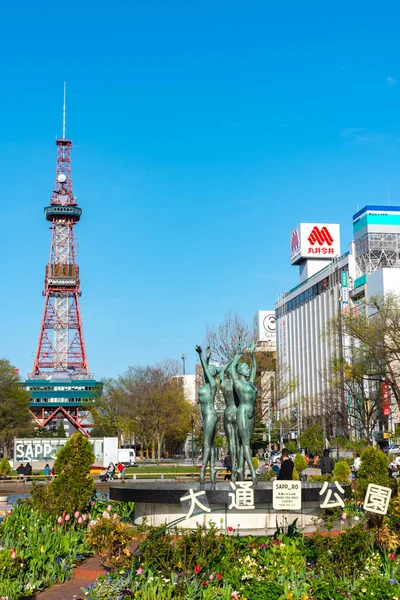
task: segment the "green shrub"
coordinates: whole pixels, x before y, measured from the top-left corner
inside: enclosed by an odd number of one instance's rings
[[[11,471],[11,467],[9,462],[4,456],[0,461],[0,475],[5,476],[7,476]]]
[[[297,452],[298,448],[298,446],[296,442],[292,440],[289,440],[286,444],[286,448],[287,448],[290,454],[294,454]]]
[[[243,594],[247,600],[278,600],[283,597],[284,589],[283,585],[273,581],[259,581],[255,580],[250,583],[252,584],[245,588]]]
[[[95,521],[90,523],[88,528],[87,541],[93,549],[101,558],[104,565],[112,567],[129,567],[131,560],[131,554],[129,547],[134,537],[134,529],[132,525],[120,522],[118,519],[111,518],[109,513],[103,513],[109,515],[106,517],[103,516]]]
[[[357,488],[357,496],[359,499],[363,499],[366,493],[367,488],[370,483],[372,483],[389,488],[388,459],[385,453],[377,448],[370,446],[365,449],[361,455],[361,464],[358,471]]]
[[[331,474],[328,473],[324,475],[312,475],[308,477],[308,481],[332,481],[333,478]]]
[[[296,481],[300,480],[300,477],[298,472],[295,467],[293,470],[292,477],[292,479]]]
[[[38,484],[33,486],[32,495],[34,506],[40,508],[48,514],[54,514],[64,512],[72,513],[76,510],[81,511],[87,510],[89,501],[94,488],[94,482],[90,475],[90,469],[95,459],[90,442],[80,433],[75,433],[58,452],[54,467],[57,476],[52,482],[45,486]]]
[[[333,473],[334,475],[334,479],[337,481],[344,482],[348,482],[350,477],[351,471],[349,464],[345,461],[344,460],[340,460],[335,464]]]
[[[259,461],[257,457],[252,457],[252,462],[254,469],[258,469],[259,467]]]
[[[294,464],[294,466],[297,472],[302,471],[307,468],[307,462],[302,454],[299,453],[295,455]]]

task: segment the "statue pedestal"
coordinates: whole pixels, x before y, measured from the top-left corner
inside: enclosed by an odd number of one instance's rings
[[[289,525],[297,518],[297,527],[303,527],[310,531],[314,529],[311,520],[319,517],[321,500],[320,493],[323,482],[301,482],[301,510],[274,510],[272,504],[272,482],[261,482],[254,489],[254,508],[229,508],[233,491],[228,482],[200,486],[199,482],[172,482],[166,479],[164,482],[150,483],[140,482],[110,487],[110,500],[135,501],[135,523],[140,524],[145,516],[149,525],[157,526],[177,521],[176,526],[186,528],[194,528],[199,524],[207,526],[213,522],[225,532],[231,527],[242,535],[269,535],[276,531],[277,525],[285,527]],[[189,490],[193,490],[194,494],[205,489],[210,512],[204,512],[196,505],[192,517],[186,519],[189,509],[188,503],[181,503],[180,498],[188,494]],[[350,496],[350,484],[341,484],[345,491],[345,498]],[[198,497],[199,501],[205,503],[203,495]]]

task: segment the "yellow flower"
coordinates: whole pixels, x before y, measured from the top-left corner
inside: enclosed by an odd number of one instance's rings
[[[257,553],[257,551],[254,547],[253,549],[253,555],[256,555]]]
[[[293,594],[294,593],[290,592],[287,597],[289,599],[287,600],[291,600],[293,598]]]

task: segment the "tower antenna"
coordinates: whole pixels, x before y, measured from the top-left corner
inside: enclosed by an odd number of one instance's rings
[[[63,112],[63,130],[62,138],[65,139],[66,137],[66,82],[64,82],[64,93]]]

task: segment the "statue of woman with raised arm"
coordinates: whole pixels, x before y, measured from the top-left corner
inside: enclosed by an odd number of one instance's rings
[[[202,465],[200,473],[200,483],[204,484],[206,470],[208,462],[210,462],[211,482],[215,483],[216,477],[214,440],[216,431],[217,419],[217,415],[214,404],[217,388],[216,377],[220,371],[215,365],[209,365],[211,354],[209,346],[206,351],[206,360],[204,360],[202,353],[202,348],[196,345],[196,352],[198,352],[203,369],[205,384],[198,390],[198,397],[202,415],[203,427],[203,452]]]
[[[228,370],[233,381],[233,385],[239,399],[239,406],[237,410],[237,424],[240,446],[238,472],[243,480],[244,476],[244,461],[246,461],[250,469],[253,483],[257,484],[257,476],[252,462],[250,442],[253,434],[255,422],[255,404],[258,391],[254,384],[256,373],[255,344],[253,341],[250,347],[251,363],[251,371],[248,363],[238,363],[244,354],[242,346],[240,347]]]
[[[223,366],[220,372],[220,387],[225,401],[226,407],[224,413],[224,429],[227,439],[229,452],[232,468],[231,480],[235,482],[237,478],[238,458],[238,454],[239,444],[237,428],[237,409],[239,402],[233,386],[233,380],[225,375],[233,360],[232,358],[230,361]]]

